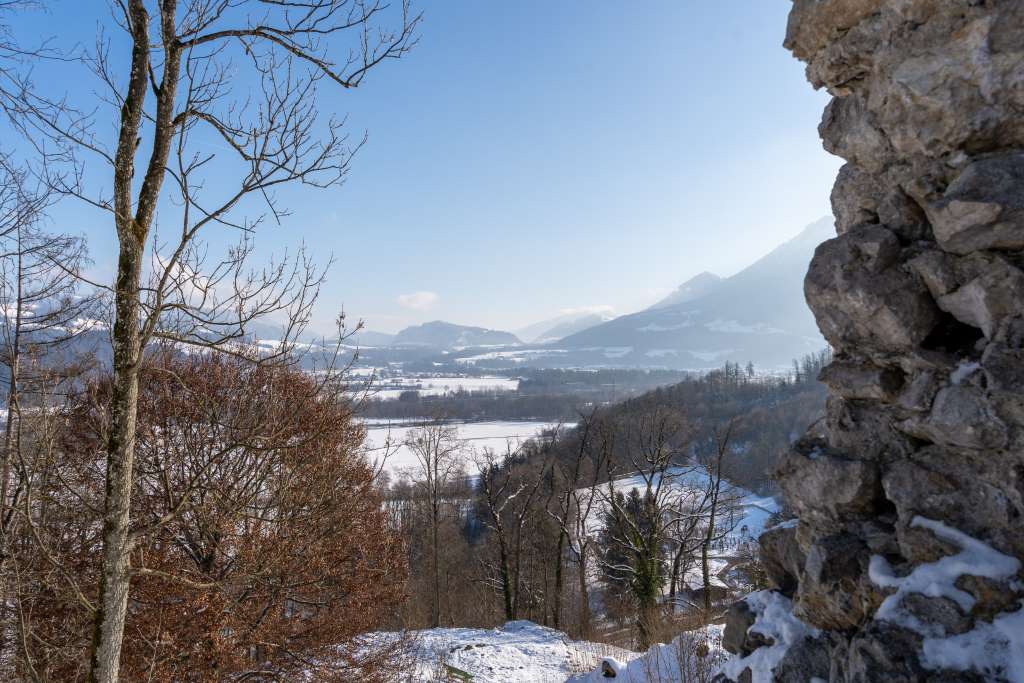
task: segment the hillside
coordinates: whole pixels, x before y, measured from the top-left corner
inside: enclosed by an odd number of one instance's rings
[[[408,327],[400,331],[391,342],[392,347],[421,347],[444,350],[486,346],[497,346],[518,345],[522,342],[512,333],[479,327],[466,326],[440,321],[433,321],[421,325]]]
[[[721,284],[724,279],[719,276],[706,271],[691,278],[685,282],[669,295],[647,308],[649,310],[664,308],[685,303],[709,294]]]
[[[700,280],[708,290],[702,295],[623,316],[562,339],[557,345],[576,355],[586,353],[595,358],[604,357],[607,364],[624,366],[661,365],[669,367],[700,368],[719,366],[725,361],[744,362],[749,360],[762,367],[783,367],[794,357],[821,348],[824,343],[803,295],[803,279],[815,247],[833,234],[832,218],[823,218],[742,271],[709,287],[710,277]],[[685,285],[673,295],[685,298]]]

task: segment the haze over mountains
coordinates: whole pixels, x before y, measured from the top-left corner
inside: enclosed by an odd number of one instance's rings
[[[614,319],[610,307],[606,310],[585,310],[568,312],[556,317],[544,320],[521,329],[517,331],[516,335],[526,342],[536,344],[554,342],[568,336],[610,320]]]
[[[822,348],[825,343],[804,300],[803,279],[815,247],[833,235],[831,218],[824,218],[807,227],[798,235],[734,276],[724,279],[705,273],[691,280],[665,300],[646,310],[617,318],[560,340],[559,346],[568,349],[600,351],[610,360],[629,365],[664,365],[674,367],[704,367],[720,364],[726,360],[739,361],[751,360],[762,365],[785,365],[792,357]]]
[[[787,367],[793,358],[821,349],[826,345],[804,300],[803,280],[816,245],[834,235],[832,217],[822,218],[739,273],[725,279],[706,271],[689,279],[667,296],[645,310],[613,318],[608,310],[579,310],[535,323],[514,333],[437,321],[407,328],[394,335],[362,331],[354,338],[363,347],[384,347],[393,352],[415,353],[419,359],[430,353],[443,354],[445,361],[480,367],[660,367],[678,369],[698,369],[721,366],[725,361],[741,362],[752,361],[761,368]]]
[[[451,350],[470,347],[517,345],[523,343],[513,333],[477,327],[458,325],[441,321],[434,321],[402,329],[392,340],[391,345],[398,347],[424,347]]]

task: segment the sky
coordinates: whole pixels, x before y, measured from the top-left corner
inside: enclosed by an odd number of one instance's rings
[[[418,46],[404,58],[381,65],[356,89],[321,89],[321,109],[345,116],[352,137],[368,136],[343,186],[324,190],[302,187],[282,193],[292,213],[279,225],[265,224],[254,234],[258,258],[267,259],[303,242],[322,263],[335,258],[314,316],[313,329],[326,332],[340,309],[372,330],[392,332],[430,319],[513,330],[569,310],[594,308],[624,314],[646,307],[701,270],[728,277],[829,212],[829,192],[840,162],[822,150],[816,129],[828,97],[807,85],[801,65],[782,48],[789,0],[646,0],[637,3],[571,0],[418,0],[423,15]],[[22,16],[12,23],[19,34],[90,44],[110,15],[105,0],[54,0],[48,15]],[[114,229],[105,215],[65,201],[52,211],[54,225],[87,235],[93,260],[92,277],[112,282],[116,252]],[[97,90],[65,67],[44,66],[36,75],[81,97]],[[125,53],[115,35],[111,53]]]

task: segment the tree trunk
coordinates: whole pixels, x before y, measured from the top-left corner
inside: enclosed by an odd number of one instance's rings
[[[652,645],[654,639],[656,628],[656,621],[657,601],[645,600],[639,604],[638,622],[639,651],[644,652]]]
[[[589,597],[586,570],[587,567],[586,556],[581,546],[581,551],[579,557],[579,568],[578,575],[580,595],[580,607],[579,614],[581,638],[585,641],[590,635],[590,618]]]
[[[681,568],[682,558],[685,548],[681,542],[680,546],[675,553],[670,580],[669,603],[674,614],[675,611],[677,591],[679,585],[679,577]]]
[[[704,590],[704,607],[705,611],[710,612],[711,608],[711,589],[709,559],[709,553],[710,545],[715,533],[715,520],[717,512],[717,508],[719,484],[720,478],[716,483],[709,516],[707,531],[701,549],[702,571],[702,575]]]
[[[509,621],[513,620],[513,612],[512,591],[509,564],[508,552],[506,542],[503,531],[499,528],[498,532],[500,563],[500,570],[504,603],[505,619]]]
[[[556,551],[553,611],[553,629],[560,630],[561,605],[564,582],[563,563],[564,565],[563,553],[564,545],[566,538],[566,534],[563,523],[563,527],[560,531]]]
[[[439,514],[438,503],[434,500],[432,512],[432,549],[433,571],[433,596],[431,622],[433,628],[439,627],[440,621],[440,579],[439,556]]]
[[[123,636],[130,580],[129,571],[129,523],[138,397],[138,364],[140,359],[139,294],[143,245],[128,239],[122,241],[115,295],[116,317],[112,338],[113,350],[114,381],[110,406],[111,421],[108,451],[103,532],[102,562],[98,608],[95,616],[90,673],[92,683],[116,683],[119,675],[119,661]]]

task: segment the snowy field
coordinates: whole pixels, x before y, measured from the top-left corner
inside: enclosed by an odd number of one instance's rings
[[[460,438],[466,442],[467,449],[478,451],[488,448],[503,454],[509,446],[514,450],[527,440],[540,435],[543,430],[556,427],[557,423],[534,421],[489,421],[460,423],[456,425]],[[394,477],[417,466],[416,458],[404,443],[413,424],[409,422],[382,420],[364,420],[367,426],[367,437],[366,446],[369,458],[377,461],[385,453],[389,454],[384,468]],[[478,474],[467,451],[466,466],[468,474]]]
[[[504,377],[467,377],[443,376],[441,377],[405,377],[374,380],[372,385],[366,393],[368,398],[383,400],[397,399],[404,391],[416,391],[423,396],[438,396],[456,393],[461,391],[474,392],[486,391],[503,392],[517,391],[520,379]]]

